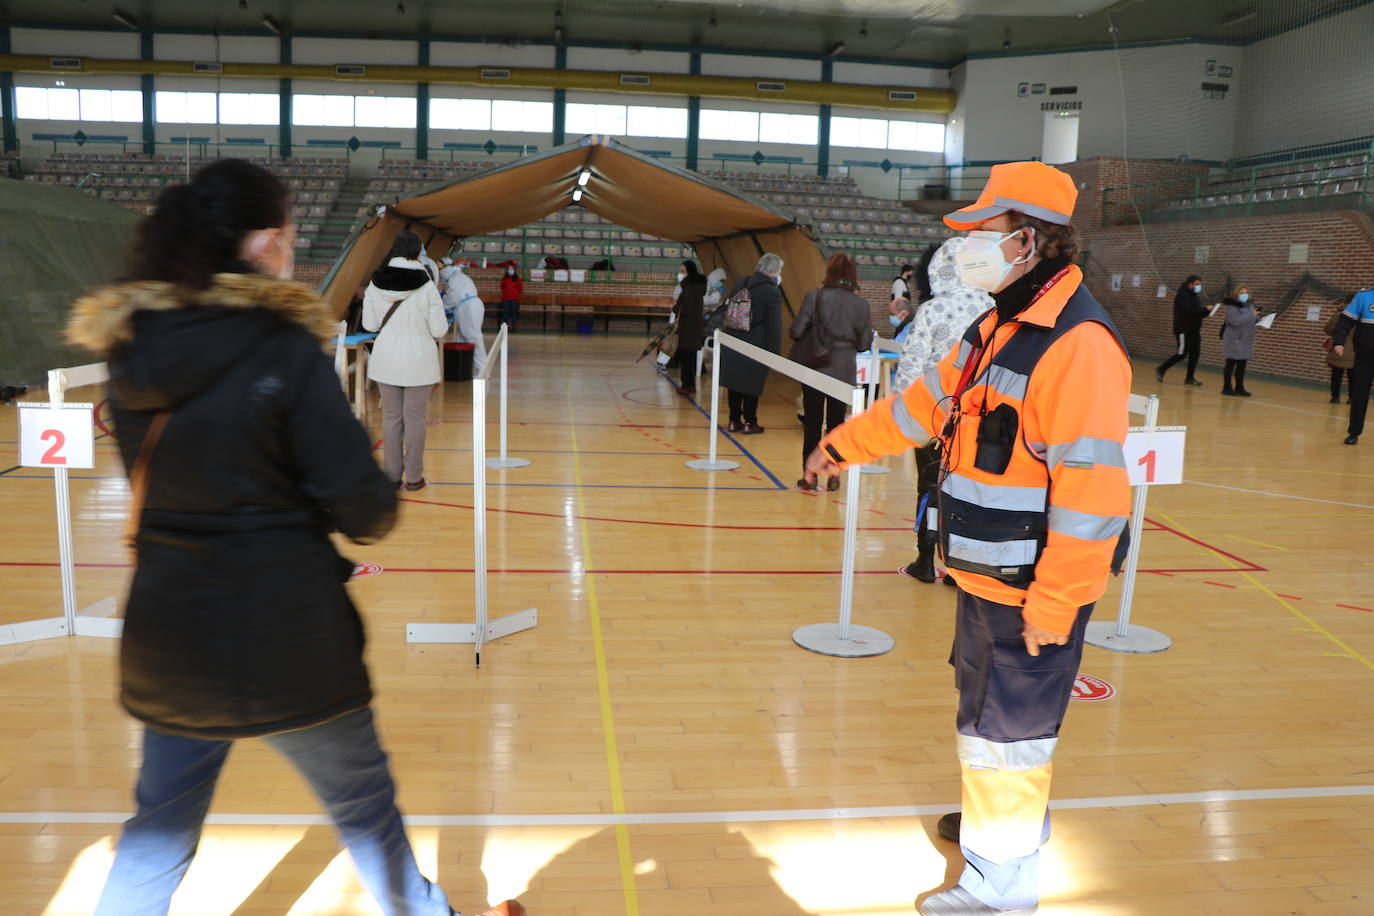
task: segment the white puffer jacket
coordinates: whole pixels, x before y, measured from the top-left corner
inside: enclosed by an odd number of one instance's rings
[[[428,273],[419,261],[393,257],[387,265],[376,271],[365,293],[361,324],[367,330],[376,332],[394,303],[401,303],[374,343],[368,369],[369,378],[376,382],[405,387],[431,385],[442,381],[442,372],[436,342],[447,334],[448,326],[441,297]]]

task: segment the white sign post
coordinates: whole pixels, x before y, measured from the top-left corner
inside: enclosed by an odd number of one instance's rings
[[[94,467],[92,403],[66,403],[63,396],[68,388],[102,383],[108,379],[108,369],[103,363],[51,371],[49,375],[50,403],[19,404],[20,465],[28,467],[51,468],[54,476],[63,616],[0,626],[0,645],[76,635],[116,638],[122,633],[122,621],[114,618],[115,604],[113,597],[107,597],[81,613],[76,608],[75,570],[68,470]]]
[[[1089,622],[1084,640],[1091,645],[1115,651],[1140,654],[1161,652],[1171,647],[1171,639],[1161,632],[1129,622],[1141,547],[1141,541],[1148,490],[1152,486],[1182,483],[1186,433],[1186,427],[1160,427],[1156,426],[1159,403],[1157,395],[1145,397],[1132,394],[1130,398],[1130,413],[1146,415],[1145,426],[1129,431],[1124,450],[1126,465],[1131,485],[1135,488],[1130,524],[1131,541],[1124,571],[1118,617],[1115,622]]]

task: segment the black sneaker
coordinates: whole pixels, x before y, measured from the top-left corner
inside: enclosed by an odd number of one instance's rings
[[[1344,444],[1349,445],[1357,445],[1359,436],[1355,435],[1348,435],[1344,441]]]
[[[1339,405],[1341,402],[1339,396],[1330,398],[1329,403]]]
[[[753,423],[746,423],[740,432],[744,435],[753,435],[765,433],[765,429],[760,425]]]
[[[1163,368],[1156,368],[1155,373],[1156,378],[1158,382],[1163,383],[1165,379],[1165,374]]]
[[[745,428],[743,424],[732,421],[727,425],[727,432],[732,433],[742,433]]]
[[[1184,384],[1193,387],[1203,387],[1203,383],[1202,383],[1194,378],[1189,378],[1185,380]]]

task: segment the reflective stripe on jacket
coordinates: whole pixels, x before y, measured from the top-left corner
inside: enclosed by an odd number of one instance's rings
[[[1097,601],[1105,590],[1114,550],[1129,512],[1129,487],[1123,452],[1127,426],[1131,372],[1125,349],[1105,312],[1082,285],[1082,271],[1072,266],[1068,275],[1012,321],[998,327],[995,311],[985,315],[931,373],[832,432],[825,440],[846,462],[867,463],[882,455],[899,453],[944,431],[954,390],[978,340],[990,338],[979,373],[961,397],[962,421],[945,442],[949,472],[941,484],[941,534],[945,560],[960,587],[979,598],[1024,608],[1024,619],[1057,633],[1068,634],[1079,608]],[[1008,440],[1000,458],[989,414],[999,411]]]

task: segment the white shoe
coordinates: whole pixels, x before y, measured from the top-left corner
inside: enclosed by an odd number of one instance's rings
[[[989,906],[976,898],[961,886],[956,886],[948,890],[937,893],[926,899],[920,906],[918,912],[924,916],[994,916],[994,914],[1032,914],[1037,912],[1039,905],[1033,905],[1027,908],[1014,908],[1006,909]]]

